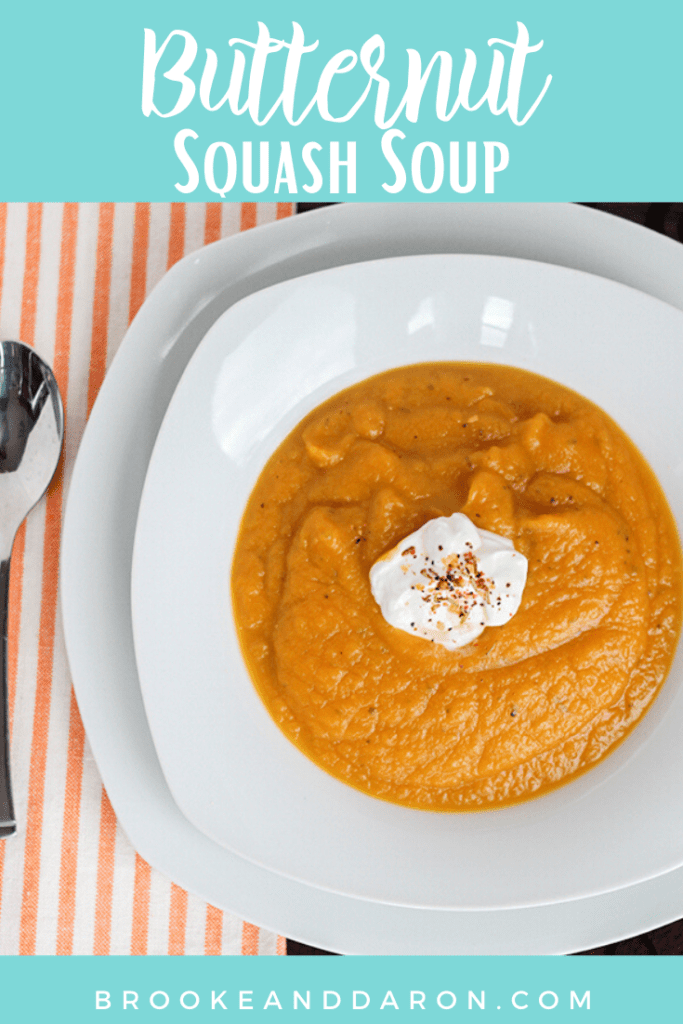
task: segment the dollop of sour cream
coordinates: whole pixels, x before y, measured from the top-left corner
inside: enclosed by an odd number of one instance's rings
[[[370,571],[371,589],[385,619],[393,626],[453,650],[467,645],[479,636],[487,626],[500,626],[509,621],[519,608],[527,576],[528,561],[508,539],[478,528],[461,512],[450,516],[432,519],[375,562]]]

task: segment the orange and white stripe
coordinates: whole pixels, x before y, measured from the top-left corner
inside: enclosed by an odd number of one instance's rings
[[[0,338],[27,341],[52,365],[65,401],[65,447],[59,469],[46,497],[31,514],[16,539],[12,562],[9,627],[9,694],[13,781],[16,814],[23,827],[9,842],[0,843],[0,954],[69,954],[272,955],[285,953],[284,940],[205,903],[155,871],[133,850],[120,829],[98,775],[78,711],[67,667],[58,599],[58,557],[65,496],[85,424],[108,367],[129,324],[150,290],[174,262],[205,244],[292,213],[291,204],[111,204],[28,204],[0,204]]]

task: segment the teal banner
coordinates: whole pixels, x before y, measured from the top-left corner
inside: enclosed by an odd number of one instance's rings
[[[279,958],[148,957],[138,958],[37,957],[0,962],[4,1020],[111,1024],[122,1021],[241,1021],[251,1024],[256,1020],[354,1022],[482,1020],[493,1018],[497,1024],[509,1021],[589,1022],[593,1024],[626,1024],[680,1019],[680,963],[666,958],[593,957],[559,958],[524,957],[514,958],[411,958],[397,957],[357,958],[317,957]]]
[[[121,0],[115,5],[94,5],[88,0],[67,0],[62,4],[12,4],[3,10],[0,117],[5,145],[0,177],[0,200],[16,200],[443,201],[669,201],[680,195],[683,142],[679,121],[683,82],[680,42],[683,32],[683,4],[654,0],[648,4],[491,0],[487,3],[389,0],[348,0],[341,6],[311,0],[267,0],[183,3],[174,0]]]

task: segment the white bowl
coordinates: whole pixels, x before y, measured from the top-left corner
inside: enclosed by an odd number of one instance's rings
[[[229,579],[234,540],[247,497],[267,457],[304,414],[331,394],[378,371],[411,362],[450,359],[502,362],[542,373],[586,395],[616,419],[643,451],[660,479],[679,524],[683,519],[683,416],[677,386],[683,363],[683,314],[657,300],[610,281],[558,267],[507,258],[450,255],[409,257],[345,266],[277,285],[238,302],[212,327],[187,368],[166,414],[149,468],[138,521],[133,570],[133,616],[136,651],[145,706],[161,765],[178,807],[197,828],[222,845],[271,870],[335,892],[410,907],[489,909],[534,906],[611,891],[658,875],[683,863],[683,798],[678,781],[683,768],[681,670],[680,652],[655,707],[616,752],[587,774],[547,796],[510,808],[478,814],[434,814],[390,805],[362,794],[322,772],[284,738],[260,703],[242,661],[230,610]],[[511,303],[512,322],[504,337],[486,330],[481,316],[491,296]]]

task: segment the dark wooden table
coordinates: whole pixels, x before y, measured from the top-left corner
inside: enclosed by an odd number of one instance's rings
[[[683,243],[683,203],[587,203],[586,205],[602,210],[614,215],[624,217]],[[683,955],[683,919],[673,923],[638,936],[585,952],[581,955]],[[335,955],[323,950],[287,939],[287,955]],[[325,204],[304,204],[298,204],[297,213]]]

